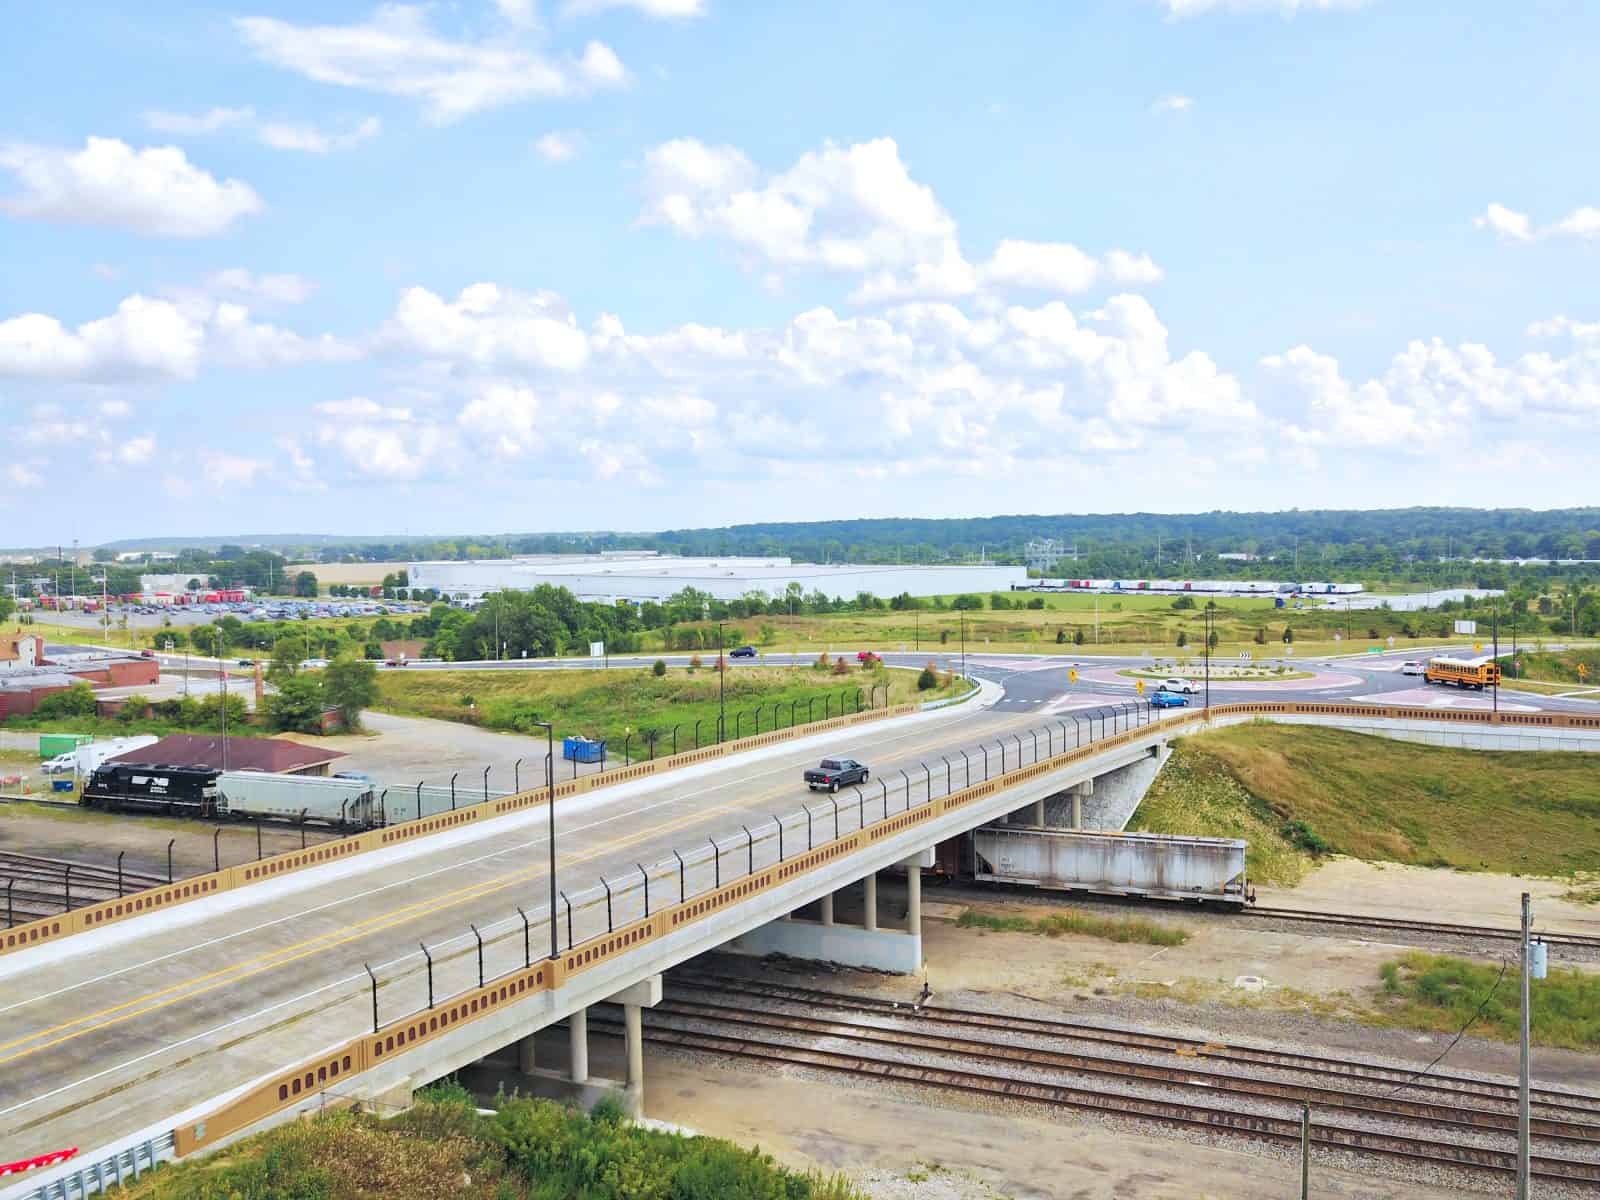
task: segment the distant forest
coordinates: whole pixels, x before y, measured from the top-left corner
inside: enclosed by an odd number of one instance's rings
[[[323,561],[397,561],[411,558],[464,559],[521,554],[640,549],[691,555],[786,555],[798,561],[940,563],[978,562],[1024,564],[1028,541],[1052,537],[1077,556],[1063,559],[1047,573],[1066,576],[1261,577],[1296,579],[1412,580],[1434,584],[1471,583],[1489,587],[1504,579],[1504,569],[1467,560],[1535,557],[1600,560],[1600,507],[1556,510],[1435,508],[1182,514],[1024,515],[962,519],[884,519],[752,524],[646,533],[505,534],[384,540],[343,539],[333,536],[236,539]],[[1587,566],[1545,574],[1600,575],[1600,568]],[[1256,561],[1221,560],[1220,554],[1251,554]]]

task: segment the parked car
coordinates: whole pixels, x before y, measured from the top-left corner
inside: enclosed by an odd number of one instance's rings
[[[148,658],[152,658],[156,657],[154,649],[142,649],[139,653],[141,657]]]
[[[1189,703],[1188,697],[1173,692],[1158,690],[1151,696],[1150,703],[1152,707],[1161,708],[1186,707]]]
[[[745,645],[733,649],[729,653],[730,658],[753,658],[757,657],[757,651],[755,647],[751,645]]]
[[[841,786],[849,786],[866,782],[869,777],[869,769],[863,764],[853,759],[844,757],[830,757],[822,760],[817,768],[807,769],[804,773],[804,780],[810,790],[825,790],[836,793]]]
[[[54,757],[42,763],[40,769],[43,774],[50,775],[73,772],[76,764],[76,752],[68,752]]]
[[[1400,674],[1405,675],[1420,676],[1425,674],[1426,667],[1424,661],[1413,660],[1403,662],[1400,669]]]
[[[1157,688],[1157,692],[1162,692],[1186,694],[1195,694],[1198,690],[1197,686],[1192,680],[1176,678],[1169,678],[1162,681]]]

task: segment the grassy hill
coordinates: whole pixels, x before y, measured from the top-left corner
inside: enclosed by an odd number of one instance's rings
[[[1369,860],[1520,874],[1562,876],[1600,870],[1600,765],[1591,754],[1487,752],[1435,748],[1324,728],[1256,722],[1182,739],[1131,823],[1130,829],[1196,835],[1245,837],[1251,841],[1249,871],[1261,882],[1294,883],[1322,853],[1338,853]]]

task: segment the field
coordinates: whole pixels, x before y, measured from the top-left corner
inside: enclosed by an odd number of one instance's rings
[[[1583,685],[1600,686],[1600,648],[1587,648],[1558,652],[1526,651],[1519,653],[1521,672],[1518,683],[1526,680],[1569,684],[1575,687]]]
[[[1508,969],[1444,955],[1412,952],[1382,967],[1382,989],[1379,1010],[1386,1023],[1455,1033],[1476,1015],[1473,1032],[1510,1041],[1520,1037],[1519,981],[1515,961]],[[1530,1035],[1536,1043],[1590,1051],[1600,1048],[1600,977],[1571,969],[1552,968],[1547,978],[1530,982]]]
[[[666,753],[674,725],[679,728],[679,749],[692,745],[693,727],[700,722],[702,742],[714,740],[719,706],[719,680],[714,668],[673,668],[658,678],[650,669],[597,671],[387,671],[379,674],[381,711],[479,724],[528,732],[533,721],[552,721],[560,733],[607,739],[611,755],[620,755],[625,737],[631,736],[634,756],[640,754],[651,730],[659,734],[658,753]],[[761,704],[761,729],[773,729],[773,704],[780,704],[779,725],[788,726],[793,701],[796,722],[806,721],[809,700],[814,718],[856,709],[858,688],[865,708],[869,689],[879,684],[877,704],[882,704],[886,683],[889,703],[945,698],[966,688],[956,680],[929,691],[917,691],[917,672],[882,669],[862,671],[851,658],[847,675],[807,668],[731,667],[726,680],[726,736],[757,731],[752,710]]]
[[[1182,739],[1129,826],[1131,830],[1249,838],[1249,872],[1263,883],[1297,882],[1319,854],[1340,853],[1367,860],[1525,875],[1568,876],[1600,870],[1600,774],[1589,755],[1555,753],[1492,753],[1436,748],[1335,730],[1256,722]]]
[[[1174,596],[1094,596],[1021,593],[1001,599],[1019,606],[997,610],[987,607],[962,613],[951,609],[880,610],[791,617],[776,615],[748,618],[729,626],[728,637],[761,644],[774,651],[872,648],[883,650],[958,651],[964,624],[966,650],[1091,655],[1174,654],[1181,631],[1190,655],[1202,654],[1206,630],[1203,609],[1173,609]],[[1386,638],[1394,636],[1396,648],[1414,641],[1420,648],[1440,642],[1441,616],[1378,611],[1346,613],[1329,609],[1274,609],[1271,598],[1219,598],[1213,616],[1218,656],[1235,657],[1244,649],[1258,659],[1285,655],[1284,627],[1293,628],[1292,656],[1362,653],[1372,646],[1388,649]],[[763,626],[773,630],[769,638],[760,637]],[[1041,608],[1020,607],[1041,600]]]

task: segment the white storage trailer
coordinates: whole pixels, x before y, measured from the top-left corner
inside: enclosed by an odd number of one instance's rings
[[[1243,903],[1247,902],[1246,840],[1138,833],[1086,832],[1029,826],[1006,825],[982,827],[973,833],[976,856],[975,879],[1064,890]]]
[[[380,823],[372,782],[352,779],[328,778],[249,771],[223,772],[216,781],[219,813],[242,819],[256,817],[321,824],[367,826]]]

